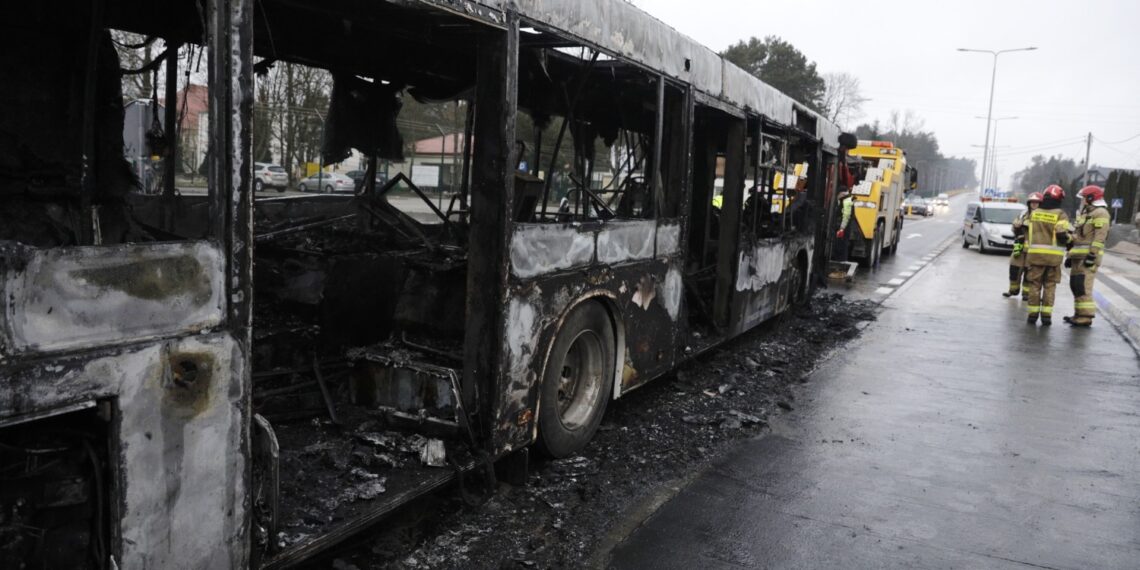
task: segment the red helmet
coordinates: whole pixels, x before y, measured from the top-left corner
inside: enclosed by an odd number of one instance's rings
[[[1035,192],[1030,194],[1027,198],[1026,202],[1037,202],[1039,203],[1043,201],[1043,194],[1039,192]]]
[[[1078,197],[1087,200],[1092,201],[1103,200],[1105,191],[1102,187],[1094,185],[1089,185],[1081,189],[1078,193]]]
[[[1065,194],[1063,188],[1058,185],[1054,184],[1048,186],[1043,192],[1043,198],[1047,198],[1059,201],[1063,199]]]

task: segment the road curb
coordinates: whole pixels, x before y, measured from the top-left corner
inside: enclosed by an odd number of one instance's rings
[[[1119,330],[1135,351],[1140,352],[1140,319],[1129,315],[1107,296],[1098,290],[1093,290],[1093,297],[1101,314]]]

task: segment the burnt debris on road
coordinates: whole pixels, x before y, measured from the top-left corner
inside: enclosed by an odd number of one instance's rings
[[[678,482],[695,473],[734,442],[766,433],[769,417],[795,408],[796,385],[831,353],[858,334],[862,324],[875,318],[877,306],[869,301],[848,301],[835,293],[819,293],[806,305],[678,370],[674,376],[631,394],[611,406],[595,440],[577,456],[554,460],[535,460],[525,486],[500,485],[498,492],[482,504],[471,506],[454,496],[435,497],[407,509],[387,525],[313,563],[313,568],[358,568],[530,568],[579,567],[596,562],[622,512],[650,499],[670,482]]]

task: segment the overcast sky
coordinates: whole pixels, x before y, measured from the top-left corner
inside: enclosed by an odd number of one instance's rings
[[[1062,154],[1083,159],[1085,134],[1093,132],[1092,163],[1140,169],[1140,34],[1140,0],[962,0],[954,2],[919,0],[882,4],[832,0],[632,0],[639,7],[718,52],[739,39],[777,35],[796,46],[824,72],[849,72],[860,78],[866,102],[861,122],[887,118],[892,109],[913,110],[937,136],[944,154],[980,158],[985,135],[985,121],[973,117],[986,114],[993,56],[956,52],[957,47],[1000,50],[1036,45],[1038,51],[1000,55],[993,116],[1019,116],[1017,120],[1001,121],[997,136],[999,173],[1003,183],[1034,154]]]

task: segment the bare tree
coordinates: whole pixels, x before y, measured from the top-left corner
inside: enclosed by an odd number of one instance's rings
[[[287,171],[291,183],[295,181],[299,168],[306,163],[317,161],[332,84],[331,74],[327,70],[289,63],[277,63],[268,66],[258,78],[255,90],[253,141],[255,159],[266,161],[277,160]]]
[[[825,88],[822,105],[828,119],[838,124],[842,127],[846,127],[853,121],[859,119],[862,115],[862,104],[869,100],[862,95],[860,80],[852,74],[844,72],[824,73]]]

